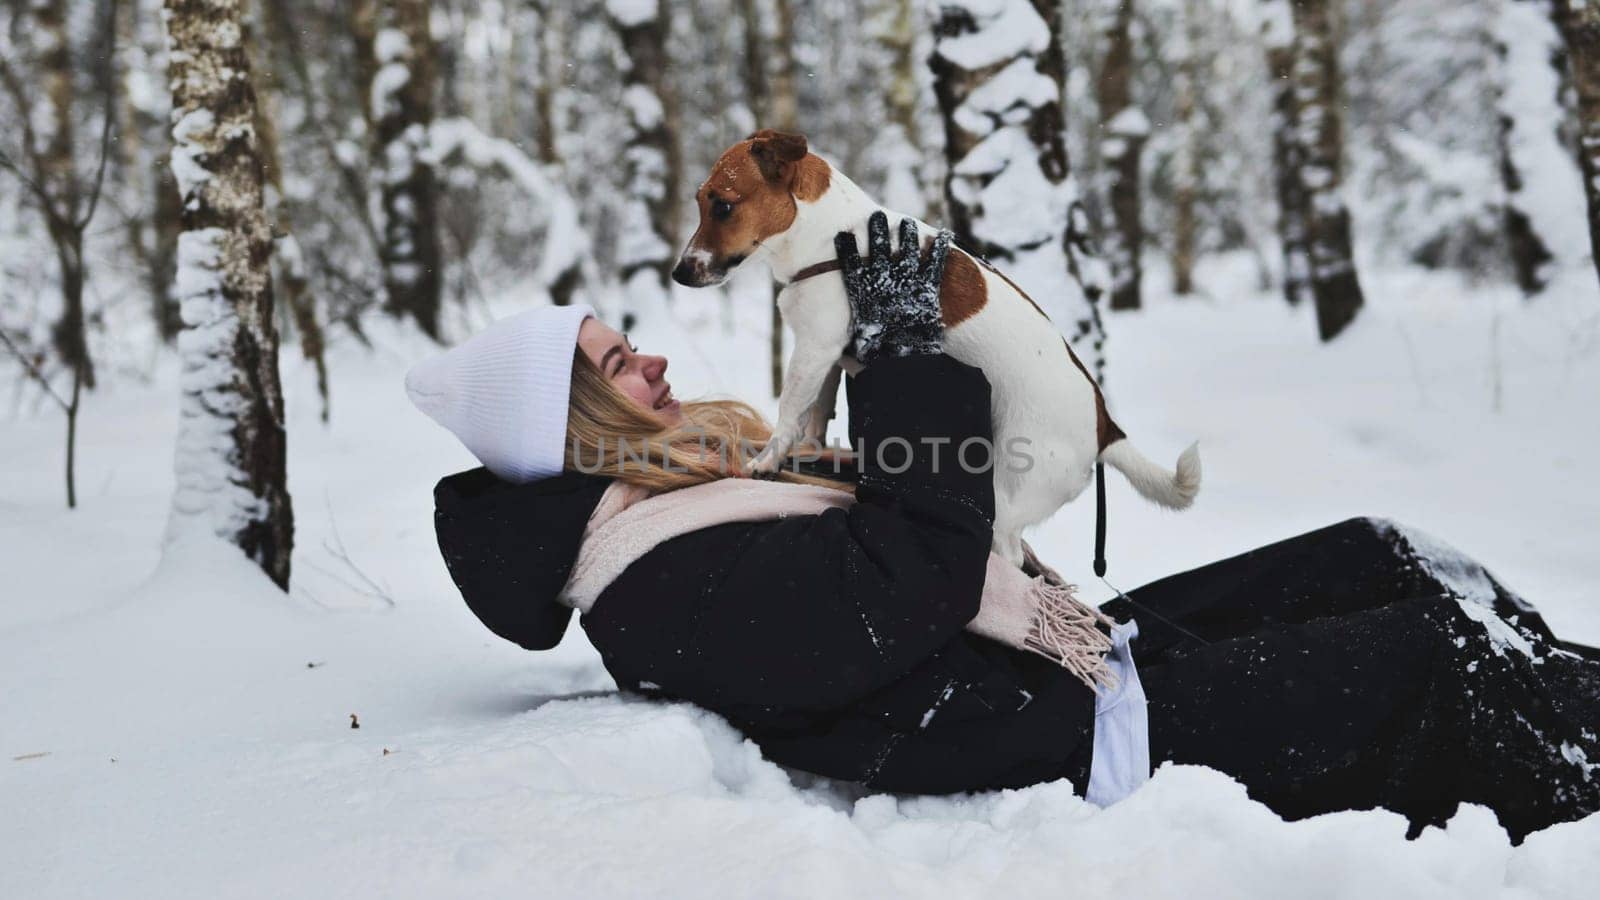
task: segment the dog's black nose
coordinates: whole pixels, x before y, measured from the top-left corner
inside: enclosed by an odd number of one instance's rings
[[[672,279],[683,286],[694,287],[700,286],[695,268],[688,260],[681,259],[672,271]]]

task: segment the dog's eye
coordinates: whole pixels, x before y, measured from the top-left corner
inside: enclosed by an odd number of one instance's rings
[[[733,210],[733,204],[719,198],[714,198],[711,203],[710,207],[710,211],[713,218],[719,220],[725,220],[730,217]]]

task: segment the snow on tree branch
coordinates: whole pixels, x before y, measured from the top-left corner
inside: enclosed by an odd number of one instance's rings
[[[442,163],[458,157],[474,167],[498,171],[514,183],[545,212],[547,219],[545,237],[535,278],[547,290],[566,273],[577,268],[590,269],[591,240],[580,222],[578,205],[564,187],[542,166],[509,141],[488,136],[466,118],[437,119],[429,130],[427,156],[433,163]]]

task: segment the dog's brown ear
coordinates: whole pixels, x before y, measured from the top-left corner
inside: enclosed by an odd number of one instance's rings
[[[804,135],[767,129],[762,129],[751,136],[750,154],[754,158],[763,177],[770,182],[783,182],[792,174],[794,164],[806,157],[808,150],[807,140]]]

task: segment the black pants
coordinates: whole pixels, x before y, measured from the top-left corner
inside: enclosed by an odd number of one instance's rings
[[[1407,816],[1413,837],[1427,824],[1442,824],[1462,801],[1490,807],[1517,843],[1530,831],[1600,811],[1600,650],[1558,641],[1535,610],[1465,557],[1385,520],[1353,519],[1143,586],[1103,608],[1116,619],[1136,618],[1142,633],[1132,646],[1149,701],[1151,761],[1209,765],[1240,780],[1252,796],[1291,820],[1337,810],[1383,807]]]

